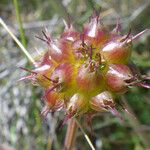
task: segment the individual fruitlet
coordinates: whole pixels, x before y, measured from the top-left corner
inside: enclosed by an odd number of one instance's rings
[[[121,64],[111,64],[110,63],[109,68],[106,74],[106,83],[108,90],[113,91],[111,92],[123,93],[127,91],[128,90],[128,86],[126,82],[128,80],[133,79],[133,75],[131,71],[128,66]]]

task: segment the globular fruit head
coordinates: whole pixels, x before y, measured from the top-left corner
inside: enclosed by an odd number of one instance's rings
[[[137,73],[134,68],[129,65],[129,60],[131,53],[132,48],[131,45],[132,40],[134,40],[146,31],[146,30],[131,38],[130,32],[124,36],[121,35],[120,25],[118,22],[113,32],[108,32],[104,26],[102,26],[99,17],[94,13],[90,20],[90,22],[84,26],[83,32],[77,32],[70,23],[66,25],[65,31],[61,35],[58,39],[54,39],[50,36],[47,33],[43,32],[44,38],[37,37],[48,44],[48,48],[47,49],[38,61],[35,69],[31,70],[25,68],[21,68],[31,73],[30,75],[21,79],[21,80],[28,79],[40,85],[44,90],[44,99],[46,107],[41,113],[45,116],[49,112],[59,111],[63,109],[68,119],[69,118],[85,114],[92,114],[98,112],[108,111],[118,116],[120,116],[116,109],[116,102],[114,96],[120,93],[123,93],[127,91],[129,86],[142,86],[150,89],[150,85],[144,83],[149,79],[140,75],[135,75]]]

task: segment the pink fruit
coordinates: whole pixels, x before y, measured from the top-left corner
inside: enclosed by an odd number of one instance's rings
[[[93,94],[90,92],[94,92],[94,93],[98,91],[101,91],[101,87],[103,86],[103,78],[100,72],[97,70],[96,69],[93,62],[90,63],[86,65],[86,64],[81,65],[78,71],[77,78],[76,77],[77,85],[77,86],[81,91],[88,92],[88,94]]]
[[[71,88],[71,85],[73,81],[73,77],[74,71],[72,65],[68,63],[65,63],[58,65],[55,69],[51,75],[51,79],[55,81],[60,84],[62,89],[59,90],[62,90],[67,88]]]
[[[103,45],[104,43],[107,39],[108,37],[108,33],[104,26],[103,27],[100,21],[99,17],[96,13],[95,11],[90,19],[90,23],[84,26],[84,32],[85,38],[92,42],[92,45],[97,45],[95,46],[101,47],[102,43]]]
[[[106,112],[106,111],[110,112],[114,115],[122,120],[123,120],[121,114],[117,111],[116,106],[116,104],[114,100],[113,101],[113,97],[112,95],[109,91],[105,91],[101,93],[94,97],[93,96],[90,102],[90,105],[91,109],[92,109],[97,112]]]
[[[115,106],[115,101],[114,103],[112,95],[107,91],[105,91],[101,93],[94,97],[93,96],[90,102],[90,105],[93,110],[102,112],[105,111],[109,111],[110,108],[114,108]]]
[[[130,57],[131,53],[131,47],[127,44],[126,44],[123,42],[116,41],[112,41],[108,43],[102,48],[101,54],[108,63],[111,64],[111,63],[114,64],[127,64],[128,61]]]
[[[56,40],[50,43],[49,53],[52,59],[58,63],[61,61],[61,62],[65,62],[69,60],[71,58],[70,56],[72,52],[72,50],[70,46],[70,43],[66,40],[62,39],[58,40],[60,41]]]
[[[73,42],[79,38],[80,34],[80,33],[75,30],[71,24],[67,24],[65,21],[65,29],[63,33],[62,33],[60,38],[63,39],[65,39],[71,42]]]
[[[128,87],[128,86],[126,82],[126,80],[129,80],[133,78],[133,76],[131,70],[126,65],[118,64],[114,64],[110,65],[107,73],[106,74],[106,83],[108,90],[113,91],[111,92],[123,93],[127,91]]]
[[[49,109],[54,109],[52,110],[60,109],[63,105],[63,95],[62,94],[58,94],[58,92],[54,91],[49,92],[48,88],[46,91],[45,89],[45,93],[44,96],[46,104]]]
[[[74,94],[70,99],[67,105],[67,108],[66,113],[73,116],[76,115],[82,114],[86,112],[88,109],[88,102],[85,98],[84,100],[84,96],[78,93],[76,94]]]

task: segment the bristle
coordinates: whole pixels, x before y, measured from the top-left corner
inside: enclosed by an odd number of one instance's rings
[[[129,39],[130,39],[131,32],[131,28],[130,28],[127,35],[121,40],[121,42],[125,42],[125,44],[128,40]]]
[[[112,33],[120,34],[121,32],[121,30],[122,26],[121,28],[120,18],[118,18],[117,21],[116,26],[113,30]]]
[[[35,37],[41,40],[42,40],[42,41],[47,43],[47,39],[46,41],[45,39],[40,37],[37,35],[35,35]]]
[[[26,80],[32,80],[32,77],[34,76],[30,75],[29,76],[23,77],[16,81],[18,82]]]
[[[50,45],[51,41],[51,36],[46,35],[46,32],[42,31],[42,33],[44,37],[44,38],[41,37],[36,35],[35,37],[41,40],[49,45]]]
[[[92,16],[90,18],[90,22],[92,22],[92,19],[96,20],[97,24],[99,20],[99,16],[100,18],[98,11],[95,9],[94,8]]]
[[[93,51],[92,53],[93,49],[91,45],[89,49],[90,53],[90,56],[89,54],[90,58],[90,61],[92,61],[92,59]]]
[[[148,32],[150,32],[150,29],[146,29],[144,30],[131,38],[132,39],[128,39],[127,43],[129,43],[136,40],[142,36],[144,34]]]
[[[45,120],[47,116],[50,111],[50,110],[47,106],[45,107],[44,108],[41,113],[41,116],[43,120]]]
[[[80,38],[82,42],[82,47],[86,46],[85,45],[85,39],[84,41],[85,37],[84,33],[81,33],[80,36]]]
[[[49,93],[55,89],[59,86],[60,86],[60,83],[57,84],[53,86],[48,89],[47,94]]]
[[[124,119],[118,111],[114,108],[110,108],[109,110],[111,113],[122,121],[123,124],[124,120]]]
[[[150,80],[150,77],[149,76],[145,76],[144,75],[143,80]]]
[[[20,69],[24,70],[33,74],[37,74],[37,73],[33,71],[23,67],[19,67]]]
[[[150,84],[147,84],[143,82],[138,83],[136,84],[137,86],[145,88],[150,89]]]

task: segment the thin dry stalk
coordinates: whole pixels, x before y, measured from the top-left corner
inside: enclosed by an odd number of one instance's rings
[[[74,118],[72,119],[71,119],[68,125],[65,139],[64,148],[66,150],[72,150],[72,148],[73,148],[76,137],[77,128],[77,124]]]
[[[5,29],[17,44],[25,55],[26,55],[29,60],[35,65],[36,64],[33,58],[32,57],[22,44],[12,32],[1,18],[0,19],[0,23]]]
[[[76,119],[76,122],[81,131],[84,135],[84,136],[88,143],[91,149],[91,150],[95,150],[95,149],[90,139],[87,134],[86,134],[79,121]]]

